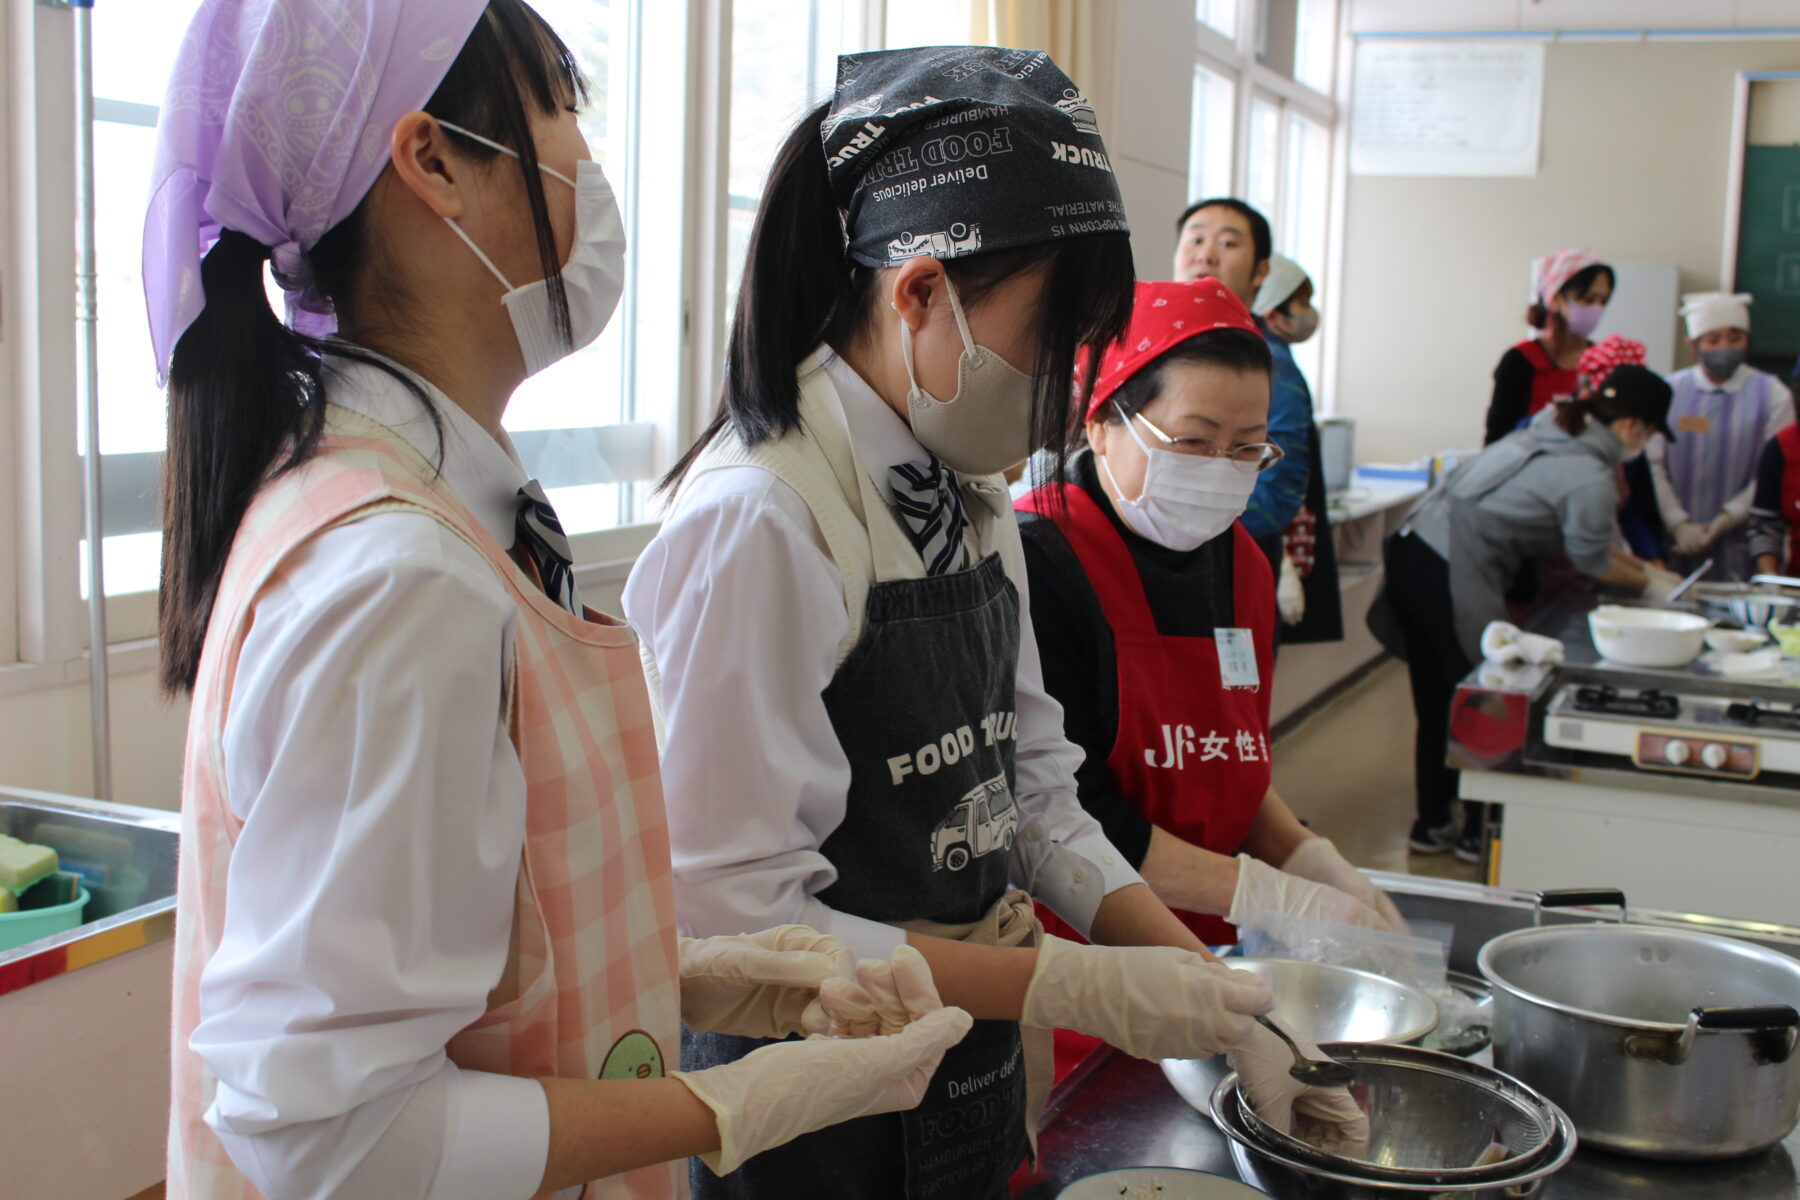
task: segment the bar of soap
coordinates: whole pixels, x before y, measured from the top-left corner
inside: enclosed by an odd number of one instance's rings
[[[57,852],[49,847],[25,842],[7,835],[0,835],[0,888],[10,889],[15,894],[56,871],[58,866]]]

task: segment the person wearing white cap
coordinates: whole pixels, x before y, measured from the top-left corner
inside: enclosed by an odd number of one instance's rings
[[[1681,312],[1698,362],[1669,376],[1674,395],[1669,420],[1682,436],[1675,446],[1655,437],[1647,452],[1659,508],[1673,545],[1672,568],[1686,574],[1710,556],[1709,579],[1743,580],[1750,574],[1752,563],[1747,523],[1754,494],[1758,464],[1767,443],[1796,419],[1792,395],[1780,379],[1748,366],[1750,295],[1714,292],[1686,294]]]
[[[1329,520],[1320,437],[1309,407],[1307,415],[1309,429],[1308,476],[1302,508],[1282,534],[1282,557],[1277,569],[1277,599],[1281,641],[1294,644],[1341,641],[1343,630],[1337,564]],[[1313,304],[1314,284],[1302,266],[1279,253],[1270,255],[1268,271],[1249,308],[1260,323],[1278,368],[1298,378],[1299,374],[1290,347],[1314,336],[1320,316]]]

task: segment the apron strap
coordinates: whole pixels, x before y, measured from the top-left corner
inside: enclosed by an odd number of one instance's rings
[[[1100,507],[1082,487],[1062,481],[1045,485],[1017,501],[1016,508],[1051,519],[1074,551],[1099,602],[1107,624],[1117,634],[1155,636],[1156,628],[1137,569],[1124,541]]]

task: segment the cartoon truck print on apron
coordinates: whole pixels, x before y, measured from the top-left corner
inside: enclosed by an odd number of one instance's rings
[[[1004,775],[989,780],[970,790],[946,815],[931,832],[931,847],[934,870],[962,871],[977,856],[1010,851],[1016,836],[1019,816]]]

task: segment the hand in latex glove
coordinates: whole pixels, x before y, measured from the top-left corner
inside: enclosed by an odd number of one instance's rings
[[[1289,625],[1298,625],[1305,617],[1305,597],[1303,583],[1291,558],[1283,554],[1277,590],[1277,605],[1282,622]]]
[[[1682,581],[1683,577],[1672,571],[1646,562],[1644,568],[1648,580],[1643,592],[1645,598],[1655,601],[1663,600],[1669,597]]]
[[[762,1047],[734,1062],[696,1072],[671,1072],[716,1114],[721,1149],[699,1157],[717,1175],[729,1174],[753,1156],[804,1134],[859,1117],[915,1108],[946,1051],[965,1037],[973,1019],[960,1008],[939,1008],[891,1036],[856,1039],[812,1038]]]
[[[1721,538],[1737,527],[1737,521],[1730,512],[1721,512],[1706,526],[1705,530],[1708,546],[1714,545]]]
[[[682,1020],[693,1030],[751,1037],[775,1037],[832,1032],[866,1035],[875,1031],[877,1023],[873,1000],[856,980],[855,961],[848,947],[839,939],[801,925],[786,925],[753,934],[679,939]]]
[[[1239,1074],[1240,1086],[1260,1117],[1272,1126],[1332,1153],[1360,1158],[1367,1153],[1370,1137],[1369,1121],[1345,1088],[1317,1088],[1300,1083],[1288,1073],[1294,1062],[1290,1049],[1273,1033],[1257,1025],[1250,1038],[1231,1053],[1229,1062]],[[1314,1044],[1295,1038],[1296,1043],[1309,1058],[1325,1059]]]
[[[1691,556],[1701,553],[1711,544],[1712,538],[1708,527],[1691,520],[1686,520],[1677,524],[1670,532],[1676,552],[1684,556]]]
[[[1247,855],[1239,854],[1236,859],[1239,866],[1239,875],[1227,921],[1240,927],[1258,910],[1305,917],[1338,924],[1381,930],[1390,929],[1389,921],[1372,906],[1336,887],[1282,871]]]
[[[1038,960],[1024,1000],[1022,1023],[1041,1028],[1066,1028],[1095,1037],[1144,1060],[1205,1057],[1221,1053],[1242,1042],[1255,1026],[1252,1017],[1270,1011],[1274,1000],[1263,982],[1247,972],[1232,970],[1190,951],[1169,947],[1119,947],[1085,946],[1047,935],[1038,946]]]
[[[1283,872],[1334,888],[1375,911],[1384,920],[1389,931],[1404,934],[1409,933],[1409,927],[1392,900],[1340,854],[1330,840],[1320,837],[1313,837],[1301,843],[1282,865]]]
[[[895,949],[891,962],[879,959],[863,960],[857,966],[858,981],[872,1002],[873,1026],[865,1031],[854,1027],[849,1031],[860,1036],[863,1032],[885,1035],[896,1033],[927,1014],[943,1006],[926,958],[910,945],[901,945]]]

